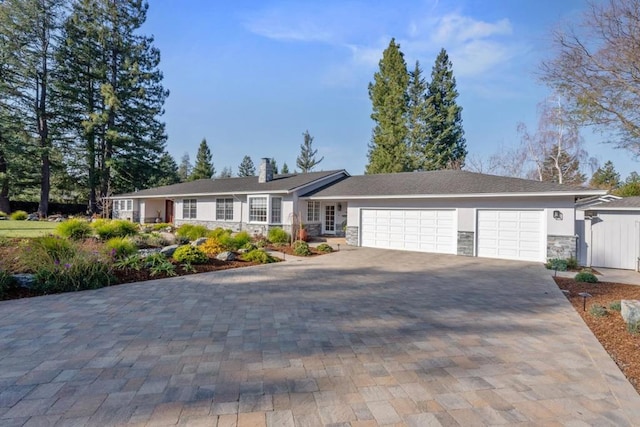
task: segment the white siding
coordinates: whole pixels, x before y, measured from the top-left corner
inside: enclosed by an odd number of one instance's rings
[[[598,216],[591,220],[590,238],[591,242],[591,266],[598,267],[628,269],[635,270],[637,266],[637,259],[640,254],[639,250],[640,240],[640,212],[598,212]],[[589,232],[588,221],[586,221],[586,231]]]

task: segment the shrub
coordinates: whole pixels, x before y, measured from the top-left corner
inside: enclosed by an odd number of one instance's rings
[[[92,223],[92,227],[94,228],[100,239],[107,240],[116,237],[124,237],[136,235],[138,231],[137,225],[130,221],[126,220],[98,220]]]
[[[175,266],[168,260],[164,254],[160,253],[153,253],[144,258],[144,262],[145,266],[150,269],[150,276],[155,276],[159,274],[165,274],[168,276],[176,276]]]
[[[216,238],[208,238],[203,244],[199,246],[199,249],[209,256],[213,256],[217,255],[222,252],[226,251],[226,247]]]
[[[75,240],[80,240],[88,238],[94,233],[91,226],[87,221],[78,219],[70,219],[59,224],[56,228],[56,233],[61,236],[67,238]]]
[[[169,223],[154,223],[151,227],[152,230],[157,232],[160,231],[167,231],[172,229],[173,227],[173,225]]]
[[[329,245],[325,243],[321,243],[323,244],[318,245],[316,249],[321,252],[328,253],[329,253],[333,252],[333,248]]]
[[[257,249],[258,247],[254,244],[250,242],[248,242],[240,248],[246,252],[248,252]]]
[[[578,261],[575,257],[571,257],[566,260],[567,264],[567,268],[570,270],[574,270],[578,269],[579,266]]]
[[[14,277],[9,273],[5,271],[1,270],[0,271],[0,298],[4,296],[8,290],[16,285],[16,281]]]
[[[548,269],[560,271],[566,271],[568,266],[568,264],[567,260],[558,258],[554,258],[547,261],[545,267]]]
[[[207,237],[210,231],[205,226],[193,224],[183,224],[176,230],[176,234],[178,237],[185,238],[191,241],[195,240],[201,237]]]
[[[279,243],[284,244],[288,243],[290,239],[289,233],[281,228],[277,227],[276,228],[272,228],[268,230],[268,235],[267,237],[270,242],[275,244]]]
[[[59,260],[69,258],[73,256],[78,252],[78,248],[75,244],[68,240],[54,235],[35,237],[28,245],[29,249],[35,257],[40,257],[44,256],[52,258],[54,260]],[[42,257],[39,261],[43,261]]]
[[[218,227],[213,230],[209,230],[206,236],[207,237],[219,239],[224,236],[231,236],[232,232],[233,231],[229,229],[225,229]]]
[[[177,248],[173,255],[173,259],[178,262],[192,264],[202,264],[207,262],[208,258],[205,252],[199,248],[191,245],[184,245]]]
[[[273,257],[263,250],[259,249],[255,249],[242,255],[241,258],[246,261],[259,263],[263,264],[276,262],[277,260]]]
[[[269,244],[269,240],[261,236],[255,240],[255,245],[259,248],[264,248],[268,246]]]
[[[11,220],[22,221],[26,220],[28,217],[28,213],[22,210],[16,210],[18,211],[14,211],[10,216]]]
[[[124,270],[129,269],[138,271],[142,269],[143,265],[143,260],[137,253],[122,258],[118,260],[113,264],[115,269]]]
[[[139,234],[132,237],[132,241],[137,247],[141,249],[146,248],[160,248],[169,245],[170,243],[167,238],[156,232],[149,233]]]
[[[88,289],[95,289],[115,283],[116,279],[111,274],[110,266],[96,257],[85,254],[80,254],[66,260],[52,263],[48,262],[40,265],[35,272],[35,277],[34,290],[47,294],[63,292],[76,291]]]
[[[247,244],[251,242],[251,237],[247,231],[240,231],[233,236],[233,238],[235,242],[235,250],[236,250],[243,247]]]
[[[608,315],[608,312],[605,307],[602,306],[597,304],[593,304],[590,308],[589,312],[592,316],[597,317],[603,317]]]
[[[301,240],[297,240],[299,241],[294,242],[293,249],[294,254],[298,256],[308,256],[312,254],[312,253],[309,247],[308,243]]]
[[[1,218],[5,218],[8,217],[8,214],[2,211],[0,211],[0,216]]]
[[[128,238],[118,237],[114,237],[105,242],[105,248],[114,258],[119,259],[127,257],[136,253],[137,251],[137,247],[132,240]]]
[[[593,283],[597,283],[598,281],[597,277],[592,273],[586,271],[582,271],[575,275],[575,281],[580,282]]]
[[[636,335],[640,334],[640,321],[634,321],[636,322],[631,322],[627,323],[627,329],[629,333]]]
[[[609,309],[620,312],[621,310],[621,301],[614,301],[609,304]]]

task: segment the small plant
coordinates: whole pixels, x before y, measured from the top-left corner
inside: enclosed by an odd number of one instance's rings
[[[233,231],[229,229],[225,229],[218,227],[212,230],[208,230],[207,235],[201,237],[206,237],[219,239],[224,236],[231,236],[232,232]]]
[[[7,218],[8,216],[8,214],[2,211],[0,211],[0,218]]]
[[[246,252],[249,252],[258,248],[256,245],[250,242],[248,242],[240,248]]]
[[[75,240],[82,240],[91,237],[93,233],[93,230],[91,226],[87,221],[79,219],[71,219],[60,223],[56,228],[56,233],[61,236],[67,238]]]
[[[316,249],[321,252],[328,253],[329,253],[333,252],[333,248],[329,245],[325,243],[321,243],[323,244],[318,245]]]
[[[263,237],[260,237],[255,240],[255,244],[257,247],[258,248],[264,248],[268,246],[269,244],[269,240]]]
[[[27,219],[28,217],[28,213],[22,210],[16,210],[18,211],[14,211],[10,216],[11,221],[12,220],[19,221],[23,221]]]
[[[574,270],[578,269],[579,266],[578,261],[575,257],[571,257],[566,260],[567,264],[567,269],[570,270]]]
[[[634,321],[636,322],[631,322],[627,323],[627,329],[629,333],[636,335],[640,334],[640,321]]]
[[[546,268],[551,270],[562,271],[566,271],[568,267],[568,264],[567,260],[558,258],[554,258],[547,261],[545,265]]]
[[[234,244],[235,248],[232,250],[236,250],[243,247],[251,242],[251,237],[247,231],[240,231],[233,236]]]
[[[619,301],[614,301],[609,304],[609,309],[611,310],[620,312],[621,310],[621,301],[617,300]]]
[[[593,273],[586,271],[580,271],[574,278],[576,282],[594,283],[598,283],[598,279]]]
[[[8,290],[16,285],[16,281],[14,277],[10,274],[4,270],[0,270],[0,298],[4,296]]]
[[[263,250],[259,249],[255,249],[242,255],[241,258],[246,261],[259,263],[261,264],[272,263],[277,261],[276,259]]]
[[[215,238],[208,238],[203,244],[199,246],[199,249],[204,252],[208,256],[214,256],[226,251],[226,247],[219,240]]]
[[[105,248],[114,258],[119,259],[127,257],[136,253],[137,251],[137,247],[133,241],[128,238],[118,237],[114,237],[105,242]]]
[[[207,237],[210,232],[205,226],[193,224],[183,224],[176,230],[176,234],[178,237],[185,238],[191,241],[197,240],[199,238],[203,237]]]
[[[608,315],[608,313],[607,309],[603,306],[597,304],[593,304],[590,308],[589,312],[592,316],[597,317],[603,317]]]
[[[190,245],[184,245],[177,248],[173,255],[173,259],[178,262],[182,263],[197,264],[202,264],[207,262],[208,260],[207,254],[201,249],[197,247]]]
[[[164,254],[160,253],[153,253],[144,258],[144,263],[147,268],[149,268],[150,274],[151,276],[155,276],[159,274],[165,274],[168,276],[175,276],[175,266],[168,260]]]
[[[70,241],[54,235],[48,235],[46,236],[42,236],[32,239],[28,247],[29,249],[36,258],[42,257],[44,255],[56,260],[72,257],[79,251],[76,245]],[[38,259],[35,259],[36,262],[43,262],[42,258]]]
[[[133,242],[139,249],[150,248],[160,248],[166,246],[171,243],[165,237],[160,234],[155,232],[139,234],[132,237]]]
[[[124,237],[133,236],[138,233],[138,226],[132,222],[125,220],[97,220],[91,224],[99,238],[103,240],[107,240],[116,237]]]
[[[168,261],[166,256],[160,252],[156,252],[148,255],[144,258],[144,265],[148,268],[150,268],[156,265],[159,265],[163,263]]]
[[[280,243],[285,243],[289,242],[290,238],[289,233],[278,227],[268,229],[268,233],[267,237],[270,242],[275,244]]]
[[[45,262],[38,267],[35,272],[35,281],[33,289],[42,293],[47,294],[100,288],[115,283],[116,279],[112,276],[109,264],[102,262],[99,258],[85,254],[80,254],[63,261],[49,262]]]
[[[312,254],[312,253],[309,247],[308,243],[301,240],[299,240],[293,243],[293,251],[295,255],[300,256],[308,256]]]
[[[143,259],[137,254],[133,254],[118,260],[113,264],[116,269],[121,270],[132,269],[130,270],[140,271],[143,266]]]
[[[197,271],[195,267],[190,263],[184,263],[180,265],[180,266],[185,273],[196,273]]]

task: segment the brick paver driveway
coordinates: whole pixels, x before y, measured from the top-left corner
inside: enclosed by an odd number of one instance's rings
[[[352,248],[333,255],[254,268],[119,286],[101,290],[0,303],[0,425],[142,425],[271,426],[482,425],[505,424],[540,425],[640,425],[640,399],[539,265],[471,258]]]

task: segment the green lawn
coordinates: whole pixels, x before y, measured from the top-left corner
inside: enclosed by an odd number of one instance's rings
[[[3,220],[0,223],[0,236],[18,238],[24,238],[35,237],[48,234],[53,233],[58,223],[45,221],[25,221]]]

